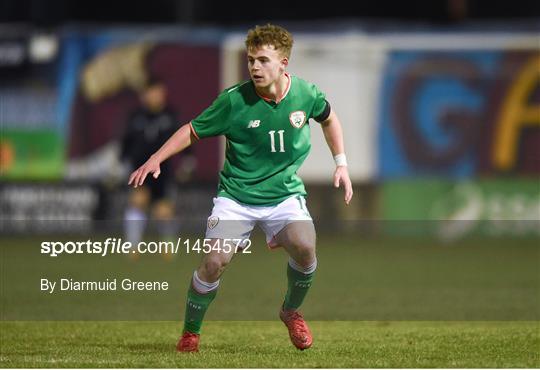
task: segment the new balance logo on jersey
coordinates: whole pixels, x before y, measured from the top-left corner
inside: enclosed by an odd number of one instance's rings
[[[260,120],[250,120],[249,124],[248,124],[247,128],[255,128],[259,127],[260,123]]]

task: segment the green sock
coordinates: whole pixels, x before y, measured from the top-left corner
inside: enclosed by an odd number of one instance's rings
[[[190,286],[187,296],[186,308],[184,324],[184,331],[188,331],[192,333],[200,334],[203,319],[207,309],[217,294],[217,289],[211,291],[205,294],[202,294],[196,291],[190,283]]]
[[[305,274],[301,272],[294,269],[288,264],[287,270],[288,282],[288,288],[283,306],[284,310],[295,310],[299,308],[303,301],[312,283],[315,272]]]

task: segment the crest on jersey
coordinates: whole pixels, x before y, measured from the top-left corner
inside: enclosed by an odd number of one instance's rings
[[[215,216],[211,216],[208,218],[207,225],[209,229],[212,229],[216,227],[219,222],[219,217]]]
[[[305,112],[303,111],[295,111],[291,113],[290,112],[289,118],[291,125],[296,128],[300,128],[305,124],[307,116]]]

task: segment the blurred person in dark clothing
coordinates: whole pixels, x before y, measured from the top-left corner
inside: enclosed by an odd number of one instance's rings
[[[158,80],[151,80],[140,93],[141,106],[130,115],[121,144],[121,160],[127,163],[132,169],[141,166],[151,154],[158,150],[163,143],[180,127],[176,115],[167,104],[167,89],[164,83]],[[161,175],[156,179],[152,178],[145,186],[132,190],[129,197],[128,204],[124,216],[124,225],[125,237],[134,245],[142,240],[149,214],[152,219],[158,221],[158,230],[163,238],[172,236],[173,229],[172,220],[174,216],[174,205],[172,199],[175,182],[175,173],[172,163],[162,166]]]

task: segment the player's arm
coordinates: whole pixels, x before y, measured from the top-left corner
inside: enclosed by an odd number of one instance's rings
[[[348,205],[353,195],[352,184],[349,175],[345,155],[343,135],[342,127],[339,119],[332,108],[327,118],[321,122],[322,129],[328,146],[333,156],[336,163],[336,168],[334,174],[334,185],[336,188],[343,184],[345,194],[344,199],[345,203]]]
[[[160,164],[168,158],[190,146],[196,139],[191,131],[191,124],[185,124],[179,129],[162,145],[160,149],[153,154],[147,161],[130,175],[128,185],[133,185],[133,187],[141,186],[149,173],[152,173],[154,178],[158,177],[160,173]]]

